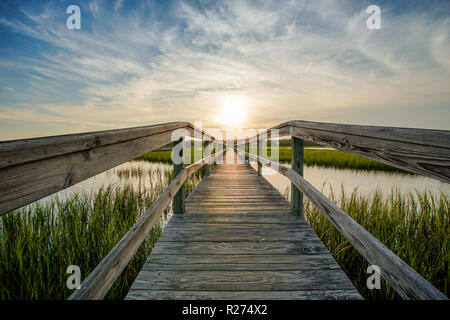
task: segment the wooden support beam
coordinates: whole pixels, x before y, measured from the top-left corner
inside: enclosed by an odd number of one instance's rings
[[[173,213],[176,214],[180,214],[184,213],[184,182],[183,184],[180,188],[175,195],[173,199]],[[175,179],[179,173],[183,170],[184,164],[184,158],[185,156],[183,152],[183,148],[181,148],[180,155],[183,159],[182,163],[178,164],[173,163],[173,175]],[[181,139],[177,142],[182,144],[184,143],[183,139]]]
[[[250,144],[248,138],[246,141],[246,148],[245,146],[246,150],[246,155],[250,153]],[[248,156],[247,160],[246,160],[249,165],[250,165],[250,157]]]
[[[210,175],[210,168],[211,170],[210,166],[211,164],[209,161],[207,164],[206,162],[205,169],[205,177]],[[208,147],[208,146],[213,144],[213,142],[207,143],[205,140],[204,147],[204,151],[206,151]],[[205,157],[205,154],[203,154],[203,157]]]
[[[262,153],[261,147],[262,141],[260,138],[259,133],[257,136],[257,156],[260,157],[261,157]],[[262,164],[258,159],[257,162],[257,171],[259,176],[263,175],[262,174]]]
[[[292,151],[291,164],[292,169],[300,175],[303,176],[303,165],[304,145],[303,140],[292,136],[292,146],[291,153]],[[295,185],[291,181],[291,199],[292,213],[295,215],[301,215],[303,210],[303,195]]]

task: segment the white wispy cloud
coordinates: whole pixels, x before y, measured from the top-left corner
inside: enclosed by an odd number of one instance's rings
[[[46,92],[60,91],[63,96],[73,84],[79,100],[54,103],[25,104],[21,106],[0,104],[0,118],[61,122],[78,124],[89,119],[90,126],[125,126],[167,121],[204,119],[206,125],[217,126],[218,102],[226,95],[240,95],[248,98],[248,112],[253,117],[247,125],[269,126],[283,120],[297,118],[332,121],[327,115],[329,110],[359,108],[361,122],[382,121],[387,125],[390,118],[364,119],[364,110],[380,107],[407,108],[412,105],[441,106],[450,100],[448,87],[450,78],[450,17],[436,18],[427,12],[396,15],[388,8],[382,8],[382,30],[367,31],[365,7],[355,1],[244,1],[238,0],[196,6],[184,1],[176,2],[165,12],[154,13],[152,6],[144,6],[122,13],[123,1],[111,3],[91,1],[87,7],[94,20],[89,22],[90,30],[67,31],[58,13],[50,6],[39,15],[23,11],[29,23],[1,16],[0,23],[19,33],[50,44],[55,50],[42,52],[38,58],[26,57],[12,61],[0,58],[0,68],[15,68],[29,75],[28,82]],[[163,14],[171,23],[156,18]]]

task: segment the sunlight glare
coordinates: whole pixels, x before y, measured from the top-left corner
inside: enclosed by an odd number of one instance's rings
[[[227,125],[237,125],[242,123],[245,119],[246,112],[245,99],[239,96],[229,96],[224,98],[221,103],[221,107],[222,111],[220,115],[220,121]]]

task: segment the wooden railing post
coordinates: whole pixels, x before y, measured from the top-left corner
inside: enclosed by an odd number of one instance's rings
[[[215,154],[219,153],[217,152],[218,144],[214,141],[211,143],[215,143],[214,150],[214,154]],[[213,162],[213,167],[214,169],[217,165],[217,159],[215,158]]]
[[[247,162],[250,166],[250,145],[249,140],[248,140],[245,146],[246,152],[244,153],[248,154]]]
[[[173,199],[173,213],[176,214],[180,214],[184,213],[184,182],[183,184],[175,195]],[[184,164],[184,158],[183,147],[180,152],[180,154],[183,160],[180,164],[175,164],[174,162],[173,171],[173,178],[175,179],[178,174],[183,170]],[[184,143],[182,138],[177,142],[180,143]]]
[[[205,165],[205,177],[210,175],[210,164],[208,161]],[[206,150],[210,144],[214,143],[212,142],[209,143],[205,142],[204,144],[204,148],[203,152],[206,151]],[[206,157],[204,153],[202,158]]]
[[[304,145],[303,140],[292,136],[292,145],[291,166],[294,171],[296,171],[299,175],[303,176],[303,163]],[[303,195],[293,183],[291,183],[291,199],[292,213],[295,215],[301,215],[303,210]]]
[[[257,138],[257,156],[262,156],[261,143],[261,141],[258,133]],[[258,176],[261,176],[262,174],[262,163],[258,160],[257,159],[257,164],[258,168],[257,173],[258,171]]]

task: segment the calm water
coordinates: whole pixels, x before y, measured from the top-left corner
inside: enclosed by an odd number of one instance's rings
[[[144,161],[130,161],[132,162],[127,162],[70,187],[57,193],[41,199],[36,203],[43,204],[50,202],[53,198],[58,197],[61,201],[69,198],[75,194],[80,194],[80,193],[89,195],[94,193],[103,186],[119,187],[131,184],[134,188],[140,188],[149,190],[153,189],[155,185],[168,185],[168,178],[167,173],[169,173],[173,170],[173,166],[171,165],[160,163],[151,163]],[[172,214],[171,210],[162,217],[163,227],[168,221]],[[134,170],[139,170],[143,172],[142,176],[127,174]],[[32,206],[35,204],[31,204],[28,206]]]
[[[328,196],[332,190],[335,194],[341,192],[341,186],[343,186],[344,190],[350,193],[356,188],[363,195],[369,195],[378,190],[386,195],[390,193],[392,189],[396,189],[405,194],[411,192],[415,193],[416,190],[421,192],[426,190],[437,196],[442,192],[450,195],[450,184],[440,182],[434,179],[416,175],[375,171],[367,171],[313,167],[312,167],[304,166],[304,177],[308,181],[315,187]],[[262,175],[283,194],[290,193],[291,184],[289,179],[271,169],[263,166]],[[256,163],[251,165],[257,169]],[[291,166],[287,162],[284,166]]]
[[[442,192],[450,195],[450,185],[436,180],[416,175],[412,175],[397,173],[366,171],[361,171],[313,167],[304,167],[304,177],[314,186],[325,194],[330,195],[332,189],[335,193],[339,193],[343,184],[344,191],[351,192],[356,188],[362,195],[369,195],[378,190],[386,195],[390,193],[392,189],[397,189],[403,193],[428,190],[433,194],[438,196]],[[38,202],[43,203],[56,196],[60,199],[65,199],[76,193],[84,193],[91,194],[97,190],[102,186],[123,186],[130,183],[135,187],[150,188],[160,181],[167,183],[167,173],[172,171],[172,165],[157,163],[151,163],[144,161],[131,161],[123,164],[48,197],[42,199]],[[276,188],[283,194],[289,194],[291,183],[287,178],[271,169],[263,166],[263,176]],[[120,172],[139,168],[146,174],[142,174],[142,178],[124,175],[120,176]],[[251,165],[256,169],[256,164]]]
[[[129,184],[137,188],[140,186],[144,188],[150,188],[155,184],[156,180],[167,183],[167,176],[164,174],[171,171],[173,167],[170,165],[159,163],[151,163],[144,161],[134,161],[130,162],[127,162],[109,170],[88,179],[48,197],[41,199],[41,201],[46,201],[55,196],[61,199],[65,199],[76,193],[81,193],[81,192],[89,194],[96,191],[102,186],[122,186]],[[127,170],[140,169],[145,173],[141,176],[143,177],[120,175],[120,173]],[[148,172],[151,171],[151,179]]]

